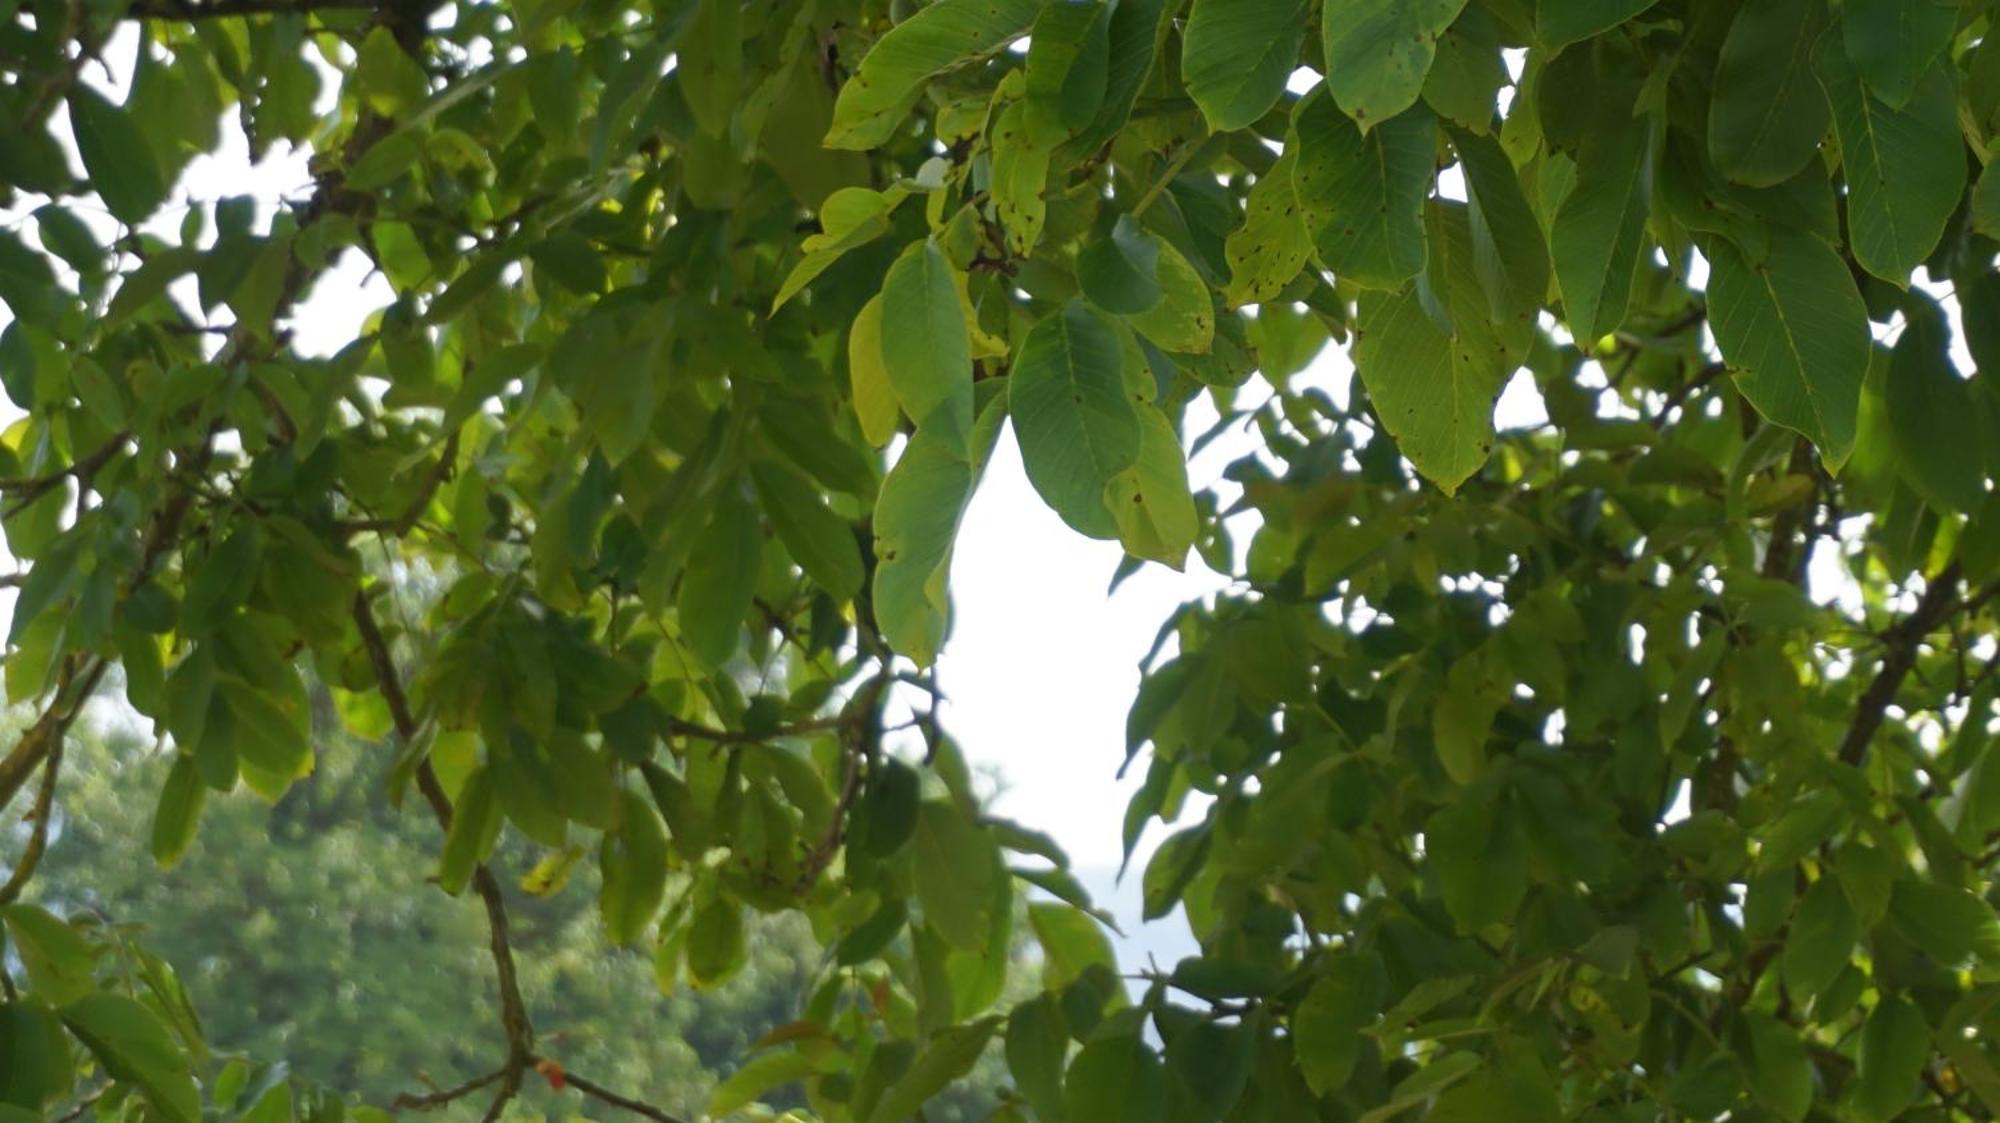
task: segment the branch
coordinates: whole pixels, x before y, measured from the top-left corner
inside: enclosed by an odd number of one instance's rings
[[[445,441],[438,461],[432,468],[418,494],[401,515],[395,518],[351,520],[340,523],[340,529],[348,533],[375,532],[397,537],[405,536],[414,528],[444,482],[453,475],[459,444],[459,434],[455,430]]]
[[[58,735],[52,741],[43,765],[43,780],[29,814],[34,826],[28,842],[8,881],[0,887],[0,908],[13,903],[32,877],[46,849],[56,787],[63,756],[62,736]]]
[[[73,476],[86,485],[99,469],[124,447],[130,438],[129,432],[121,431],[92,453],[64,468],[38,477],[7,479],[0,479],[0,494],[10,495],[14,500],[2,517],[10,518]]]
[[[755,732],[721,729],[677,718],[670,717],[666,723],[671,733],[724,745],[760,744],[777,737],[807,735],[841,730],[849,724],[851,719],[844,717],[814,720],[779,727],[763,732]]]
[[[1870,744],[1905,678],[1915,665],[1918,649],[1925,637],[1962,606],[1957,590],[1961,564],[1955,559],[1927,583],[1926,589],[1916,608],[1883,635],[1886,650],[1877,673],[1861,697],[1838,754],[1841,761],[1849,765],[1861,765]],[[1983,603],[1995,591],[1989,589],[1980,593],[1976,603]]]
[[[187,0],[141,0],[127,9],[126,18],[140,20],[191,20],[271,14],[306,14],[327,10],[374,11],[381,5],[374,0],[213,0],[203,3],[194,3]]]
[[[502,1023],[508,1046],[508,1059],[495,1078],[502,1086],[486,1117],[493,1120],[518,1091],[523,1073],[533,1061],[533,1029],[519,988],[518,975],[509,937],[509,922],[500,885],[484,862],[475,868],[471,882],[485,909],[502,1010]],[[420,732],[384,637],[375,620],[366,591],[356,593],[352,614],[399,738],[408,743]],[[417,768],[417,784],[443,830],[449,831],[453,809],[428,759]]]
[[[504,1067],[451,1088],[424,1094],[400,1093],[393,1102],[393,1107],[398,1110],[429,1111],[443,1107],[501,1079],[507,1073]]]
[[[562,1079],[566,1085],[575,1087],[578,1091],[658,1123],[687,1123],[680,1118],[640,1101],[619,1094],[564,1069]]]

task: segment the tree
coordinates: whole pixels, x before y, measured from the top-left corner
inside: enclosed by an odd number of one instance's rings
[[[146,949],[179,968],[209,1048],[253,1063],[283,1060],[297,1078],[378,1104],[391,1104],[419,1073],[457,1074],[485,1061],[485,1033],[496,1017],[479,917],[440,894],[417,892],[435,845],[425,825],[386,806],[377,793],[393,751],[376,744],[321,756],[322,766],[272,806],[239,797],[210,806],[188,855],[164,876],[147,857],[147,840],[129,826],[149,819],[168,760],[114,731],[100,738],[87,731],[70,747],[60,829],[37,875],[38,894],[52,908],[114,922]],[[795,1018],[813,983],[812,942],[794,916],[757,927],[743,972],[715,991],[657,993],[651,958],[637,949],[610,949],[597,918],[594,867],[538,866],[534,847],[509,839],[501,860],[527,873],[508,897],[524,992],[576,1068],[662,1103],[702,1103],[752,1041]],[[542,1110],[559,1110],[562,1099],[539,1080]]]
[[[495,844],[594,850],[607,938],[652,941],[667,972],[712,981],[741,959],[745,911],[802,913],[836,965],[795,1027],[756,1053],[709,1106],[715,1115],[792,1085],[815,1119],[901,1121],[994,1051],[1012,1080],[1002,1119],[1525,1119],[1989,1119],[1998,1111],[1993,723],[2000,513],[1993,491],[2000,191],[1984,173],[2000,112],[1991,6],[1972,0],[1114,0],[716,0],[432,5],[411,0],[39,0],[6,17],[0,169],[35,229],[0,234],[0,383],[26,415],[7,432],[5,536],[23,563],[5,680],[39,715],[0,762],[0,801],[50,821],[70,721],[111,670],[179,754],[159,793],[155,852],[170,864],[193,838],[205,792],[241,786],[276,800],[338,745],[308,703],[307,668],[349,726],[393,735],[392,784],[443,826],[435,879],[479,903],[500,1011],[489,1062],[450,1076],[499,1118],[532,1074],[562,1060],[523,1000]],[[982,813],[950,735],[920,713],[948,621],[953,532],[1001,430],[1011,428],[1036,489],[1078,533],[1122,542],[1132,567],[1200,559],[1242,583],[1167,620],[1131,717],[1128,758],[1147,770],[1126,826],[1177,825],[1143,869],[1148,916],[1184,910],[1203,951],[1125,995],[1094,913],[1044,838]],[[6,1101],[33,1115],[92,1093],[66,1075],[75,1054],[152,1116],[191,1120],[220,1078],[172,1036],[172,1005],[96,987],[64,921],[18,902],[5,915],[19,954]],[[244,199],[195,200],[177,228],[161,214],[181,169],[229,128],[314,149],[313,189],[267,216]],[[349,253],[385,274],[398,296],[337,356],[302,356],[287,334],[319,277]],[[1202,395],[1262,440],[1219,490],[1189,492],[1187,405]],[[1036,996],[1005,1001],[1016,900],[1044,956]],[[1343,396],[1295,376],[1328,339],[1346,344],[1357,373]],[[1525,370],[1547,421],[1496,431],[1494,398]],[[401,569],[436,572],[447,590],[418,617],[382,592]],[[884,746],[884,706],[915,699],[922,754]],[[133,42],[130,95],[106,97],[86,64]],[[571,1074],[595,1108],[674,1116]],[[33,832],[2,899],[18,896],[42,848]]]

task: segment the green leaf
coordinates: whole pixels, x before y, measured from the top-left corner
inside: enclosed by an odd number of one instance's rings
[[[1434,877],[1447,910],[1463,932],[1472,933],[1513,919],[1528,888],[1525,841],[1511,804],[1475,794],[1470,795],[1436,812],[1425,825],[1426,863]]]
[[[917,898],[923,909],[925,922],[952,946],[975,951],[985,946],[991,921],[996,881],[1002,876],[997,849],[989,836],[965,817],[954,804],[941,800],[925,800],[919,808],[913,839]]]
[[[44,1003],[32,1001],[0,1002],[0,1108],[33,1109],[26,1118],[43,1119],[39,1112],[53,1100],[69,1092],[75,1079],[71,1052],[60,1021]]]
[[[910,245],[889,270],[882,291],[881,336],[885,370],[905,413],[921,427],[941,427],[941,432],[965,438],[971,434],[973,395],[969,333],[951,266],[934,241],[925,240]]]
[[[1002,1022],[1000,1017],[990,1017],[970,1024],[950,1027],[942,1031],[919,1053],[906,1072],[886,1090],[867,1118],[874,1123],[898,1123],[917,1114],[925,1104],[971,1070]]]
[[[1906,328],[1894,347],[1883,390],[1889,428],[1905,478],[1934,508],[1970,514],[1983,504],[1986,494],[1979,415],[1971,383],[1957,373],[1948,354],[1949,330],[1937,308],[1926,303],[1906,309]]]
[[[198,1123],[202,1116],[200,1095],[184,1055],[165,1026],[144,1005],[123,995],[98,991],[61,1007],[61,1017],[74,1035],[84,1043],[113,1078],[136,1086],[159,1116],[180,1123]]]
[[[1298,275],[1311,253],[1311,243],[1294,184],[1297,155],[1296,145],[1289,145],[1275,163],[1256,180],[1248,195],[1244,223],[1229,235],[1224,249],[1232,277],[1224,293],[1230,309],[1274,300]]]
[[[1378,1017],[1385,986],[1379,963],[1351,953],[1329,957],[1321,974],[1293,1014],[1291,1028],[1300,1070],[1317,1095],[1328,1096],[1345,1086],[1361,1054],[1363,1042],[1360,1031]]]
[[[206,787],[202,784],[192,754],[184,752],[177,756],[161,789],[152,825],[151,852],[163,870],[175,866],[192,845],[206,798]]]
[[[276,793],[264,792],[267,796],[280,795],[289,782],[311,774],[314,757],[309,735],[309,714],[293,698],[275,696],[233,676],[219,675],[217,681],[218,698],[229,710],[235,748],[243,767],[266,774],[280,785]]]
[[[740,645],[742,624],[754,598],[759,567],[760,537],[756,508],[732,484],[718,497],[709,521],[695,541],[680,587],[676,608],[682,637],[696,656],[712,667],[721,665],[732,656]]]
[[[874,612],[883,633],[895,650],[924,666],[933,662],[944,640],[949,613],[949,563],[956,532],[973,492],[977,474],[966,454],[967,439],[945,423],[919,428],[884,481],[874,516],[876,569],[873,587]]]
[[[689,108],[702,131],[710,137],[726,137],[742,101],[743,55],[742,5],[731,0],[699,0],[696,12],[684,30],[676,54],[681,88]]]
[[[757,1101],[768,1091],[811,1077],[816,1071],[813,1058],[794,1049],[764,1054],[750,1061],[717,1085],[704,1111],[706,1117],[721,1119]]]
[[[1578,343],[1587,345],[1618,328],[1626,316],[1636,270],[1646,244],[1650,139],[1646,129],[1633,127],[1608,136],[1592,138],[1578,151],[1576,185],[1562,201],[1552,227],[1551,248],[1566,319]]]
[[[68,88],[70,119],[78,151],[91,184],[112,214],[127,225],[137,226],[165,201],[171,187],[142,132],[126,108],[114,105],[88,84],[73,81]]]
[[[1466,0],[1324,0],[1322,30],[1326,83],[1336,103],[1364,132],[1415,104],[1430,70],[1439,38],[1465,8]]]
[[[1362,134],[1322,90],[1316,90],[1299,103],[1293,121],[1299,157],[1292,176],[1297,203],[1320,261],[1340,279],[1368,288],[1395,288],[1424,269],[1426,257],[1422,207],[1433,184],[1436,130],[1429,110],[1416,106]]]
[[[1160,410],[1146,403],[1137,407],[1142,430],[1137,462],[1107,483],[1103,499],[1117,526],[1119,540],[1129,555],[1182,569],[1200,528],[1181,443],[1170,422]]]
[[[1781,963],[1784,980],[1795,1000],[1811,1000],[1825,991],[1848,964],[1861,931],[1860,922],[1837,878],[1823,876],[1807,891],[1788,930]]]
[[[1128,215],[1121,214],[1108,232],[1085,246],[1078,256],[1077,267],[1078,283],[1092,303],[1108,312],[1129,315],[1146,311],[1160,301],[1162,293],[1159,281],[1159,260],[1162,243]]]
[[[1594,36],[1618,26],[1651,8],[1659,0],[1534,0],[1534,35],[1538,44],[1554,50]]]
[[[261,551],[260,535],[256,523],[247,523],[231,533],[194,568],[180,607],[180,630],[191,635],[204,635],[218,627],[248,596]]]
[[[437,880],[441,888],[454,896],[463,891],[474,870],[491,852],[505,819],[495,793],[492,774],[485,765],[478,765],[467,775],[460,788],[441,855]]]
[[[752,465],[751,473],[765,510],[791,557],[816,583],[839,600],[850,600],[860,591],[864,578],[863,564],[853,527],[828,508],[817,490],[801,474],[768,459]]]
[[[2000,953],[2000,921],[1986,902],[1969,891],[1912,877],[1897,880],[1890,900],[1889,915],[1891,922],[1904,937],[1942,965],[1958,965],[1972,958],[1976,952],[1983,957]]]
[[[1263,117],[1277,103],[1293,70],[1297,67],[1311,11],[1311,0],[1194,0],[1183,34],[1182,76],[1188,96],[1193,99],[1214,132],[1243,129]]]
[[[622,811],[617,829],[605,833],[598,862],[602,876],[599,903],[608,938],[615,944],[626,945],[638,940],[659,910],[665,894],[669,857],[665,825],[649,802],[630,789],[621,789]]]
[[[1926,72],[1903,108],[1893,108],[1869,90],[1838,43],[1829,35],[1815,54],[1815,67],[1832,105],[1848,189],[1847,206],[1849,241],[1856,260],[1868,271],[1900,287],[1908,285],[1909,274],[1932,253],[1961,200],[1967,180],[1966,151],[1958,119],[1954,84],[1945,62],[1936,63]]]
[[[1857,1118],[1868,1123],[1882,1123],[1895,1117],[1919,1095],[1922,1072],[1931,1055],[1931,1031],[1917,1005],[1898,995],[1884,995],[1863,1028],[1857,1062],[1857,1082],[1851,1102]]]
[[[1813,1099],[1813,1069],[1804,1042],[1794,1028],[1763,1011],[1751,1010],[1743,1012],[1743,1024],[1748,1040],[1749,1090],[1757,1102],[1780,1117],[1795,1123],[1805,1117]]]
[[[1135,1034],[1120,1034],[1090,1039],[1070,1063],[1065,1084],[1066,1116],[1075,1123],[1153,1123],[1163,1117],[1167,1083],[1158,1055]]]
[[[1166,351],[1190,354],[1206,354],[1213,345],[1215,326],[1214,306],[1208,285],[1182,254],[1166,241],[1148,233],[1156,246],[1157,278],[1162,294],[1160,299],[1144,311],[1126,316],[1128,323],[1155,345]]]
[[[882,299],[877,295],[864,304],[850,328],[848,352],[851,396],[855,413],[863,434],[870,444],[879,447],[888,443],[896,433],[901,415],[895,389],[888,375],[882,339]]]
[[[415,130],[399,129],[377,139],[347,169],[345,184],[357,191],[372,191],[389,185],[402,177],[423,155],[421,136]]]
[[[1200,871],[1207,857],[1213,835],[1205,824],[1178,831],[1164,840],[1149,861],[1142,879],[1142,919],[1149,921],[1168,916],[1181,901],[1182,894]]]
[[[384,118],[397,119],[407,112],[421,106],[430,96],[428,80],[418,62],[405,53],[389,27],[378,25],[367,34],[357,52],[357,59],[352,79],[371,110]]]
[[[12,946],[27,974],[31,994],[54,1006],[62,1006],[91,991],[96,953],[75,928],[46,910],[33,905],[15,904],[0,908],[0,919],[12,941]]]
[[[838,95],[825,145],[838,149],[871,149],[887,142],[921,96],[925,83],[946,71],[991,55],[1027,31],[1043,8],[1042,0],[939,0],[920,9],[877,40]]]
[[[1843,41],[1847,56],[1870,90],[1892,109],[1901,109],[1911,98],[1935,61],[1949,46],[1958,21],[1958,5],[1931,0],[1846,0],[1841,4]]]
[[[1550,274],[1549,249],[1523,191],[1519,175],[1499,143],[1491,137],[1456,130],[1451,133],[1465,176],[1474,268],[1487,295],[1489,309],[1496,318],[1533,321],[1547,298]]]
[[[1078,907],[1036,901],[1028,906],[1029,921],[1044,954],[1042,980],[1045,988],[1052,991],[1066,987],[1094,969],[1116,970],[1117,962],[1110,942],[1100,921]]]
[[[1773,228],[1767,258],[1752,262],[1729,243],[1712,239],[1703,244],[1712,266],[1708,308],[1711,328],[1743,394],[1767,419],[1808,436],[1831,466],[1843,463],[1854,445],[1861,388],[1869,360],[1870,341],[1866,311],[1840,256],[1810,234]]]
[[[1168,1045],[1165,1056],[1165,1070],[1182,1097],[1202,1118],[1221,1119],[1241,1100],[1254,1070],[1258,1033],[1245,1024],[1227,1025],[1205,1019],[1181,1030]]]
[[[1470,227],[1462,208],[1441,208],[1425,280],[1397,294],[1364,292],[1358,303],[1354,360],[1377,414],[1415,468],[1449,495],[1483,466],[1491,450],[1493,404],[1514,367],[1515,343],[1498,332],[1511,332],[1526,325],[1495,325],[1473,264]],[[1426,291],[1443,303],[1450,316],[1448,331],[1426,306]]]
[[[1027,96],[1050,106],[1066,130],[1073,132],[1088,125],[1103,105],[1108,80],[1110,4],[1097,0],[1046,5],[1034,24],[1026,67]]]
[[[1074,301],[1034,325],[1021,345],[1009,379],[1008,402],[1028,478],[1045,501],[1073,528],[1095,538],[1115,537],[1118,525],[1105,506],[1106,488],[1138,460],[1142,439],[1141,416],[1126,391],[1122,348],[1114,325],[1082,302]]]
[[[1014,1007],[1008,1019],[1005,1037],[1005,1056],[1009,1071],[1017,1088],[1034,1108],[1038,1116],[1053,1123],[1062,1123],[1064,1116],[1063,1075],[1069,1041],[1057,1000],[1052,993],[1043,993]]]
[[[806,238],[802,245],[805,255],[781,284],[771,306],[773,314],[806,286],[852,250],[869,243],[889,231],[889,217],[908,194],[905,190],[895,187],[885,193],[858,187],[846,187],[835,191],[820,204],[818,216],[820,232]]]
[[[1480,1072],[1448,1089],[1438,1100],[1427,1117],[1427,1123],[1536,1123],[1561,1117],[1561,1107],[1546,1075],[1532,1061],[1517,1062]]]
[[[1499,91],[1511,83],[1499,39],[1500,27],[1484,7],[1470,7],[1437,39],[1436,56],[1424,83],[1422,98],[1439,116],[1477,134],[1486,135],[1495,127],[1495,114]]]
[[[689,978],[695,986],[704,988],[716,986],[727,981],[743,967],[747,954],[746,935],[741,906],[735,900],[716,898],[696,912],[688,930],[685,952]]]
[[[1717,166],[1729,180],[1750,186],[1769,186],[1791,178],[1813,158],[1831,120],[1826,96],[1812,77],[1812,51],[1827,23],[1825,0],[1771,0],[1742,6],[1731,23],[1718,60],[1708,118],[1708,147]]]

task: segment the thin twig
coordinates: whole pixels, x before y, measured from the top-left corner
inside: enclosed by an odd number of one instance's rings
[[[0,886],[0,908],[13,903],[33,876],[46,849],[53,812],[54,799],[63,756],[63,738],[58,734],[52,740],[43,764],[43,778],[29,816],[34,825],[28,842],[7,882]]]
[[[510,943],[508,917],[499,882],[484,863],[475,867],[471,882],[485,909],[489,930],[489,946],[501,1002],[502,1020],[509,1056],[497,1079],[503,1087],[487,1116],[493,1119],[518,1090],[522,1073],[533,1060],[533,1030],[519,986],[518,974]],[[384,637],[374,617],[366,591],[356,593],[352,614],[399,738],[406,743],[416,738],[420,731]],[[452,807],[430,762],[426,759],[417,770],[417,784],[443,830],[450,830]]]
[[[426,1111],[435,1110],[449,1104],[501,1079],[507,1070],[503,1067],[451,1088],[422,1094],[399,1093],[391,1105],[397,1110]]]
[[[687,1121],[648,1104],[619,1094],[591,1081],[564,1070],[563,1079],[566,1085],[576,1088],[579,1092],[596,1098],[632,1113],[660,1123],[687,1123]]]

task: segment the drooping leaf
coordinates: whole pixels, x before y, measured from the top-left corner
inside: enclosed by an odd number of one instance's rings
[[[1308,0],[1193,0],[1183,37],[1182,75],[1187,91],[1215,131],[1242,129],[1263,117],[1277,102],[1299,59],[1312,8]]]
[[[1916,83],[1912,95],[1901,108],[1892,108],[1866,86],[1842,46],[1829,35],[1815,54],[1815,68],[1832,106],[1848,187],[1847,211],[1850,242],[1856,260],[1873,274],[1900,286],[1906,284],[1909,273],[1931,253],[1962,197],[1967,180],[1964,141],[1957,121],[1953,84],[1944,63],[1933,64]]]
[[[1718,343],[1745,397],[1768,419],[1808,436],[1831,465],[1842,464],[1853,447],[1862,381],[1867,368],[1869,344],[1866,311],[1838,255],[1809,234],[1773,229],[1766,259],[1752,262],[1732,245],[1716,239],[1704,244],[1713,268],[1709,289],[1709,317]]]
[[[1299,103],[1293,119],[1299,153],[1292,177],[1298,205],[1320,261],[1342,279],[1370,288],[1396,288],[1425,267],[1425,244],[1422,209],[1433,175],[1435,124],[1427,110],[1416,106],[1362,134],[1323,91],[1315,91]]]
[[[1418,100],[1434,58],[1438,39],[1466,6],[1463,0],[1329,0],[1323,4],[1322,36],[1328,88],[1337,104],[1364,132],[1404,111]]]

